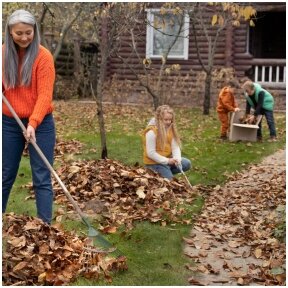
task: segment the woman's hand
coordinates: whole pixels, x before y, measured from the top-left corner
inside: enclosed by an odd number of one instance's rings
[[[35,129],[30,125],[29,124],[26,131],[26,135],[24,134],[25,137],[28,142],[31,140],[34,140],[32,141],[36,142]]]
[[[169,158],[168,163],[168,165],[172,166],[175,165],[175,166],[179,165],[179,161],[177,159],[173,158]]]

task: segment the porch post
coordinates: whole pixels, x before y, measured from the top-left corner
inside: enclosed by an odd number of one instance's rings
[[[233,28],[231,24],[229,24],[226,28],[226,37],[225,41],[226,46],[225,53],[225,66],[228,67],[232,67],[233,63]]]

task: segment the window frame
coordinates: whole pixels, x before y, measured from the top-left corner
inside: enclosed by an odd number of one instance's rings
[[[184,41],[183,46],[183,54],[181,55],[173,55],[169,54],[167,58],[168,59],[184,60],[188,60],[189,52],[189,27],[190,21],[189,15],[185,12],[185,17],[183,31],[184,36],[183,41]],[[147,22],[146,33],[146,59],[161,59],[163,55],[159,55],[153,54],[153,47],[154,43],[153,42],[155,29],[150,25]],[[160,9],[154,8],[152,9],[147,9],[147,19],[150,23],[154,23],[154,16],[155,12],[160,12]]]

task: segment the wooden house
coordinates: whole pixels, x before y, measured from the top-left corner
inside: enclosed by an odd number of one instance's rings
[[[231,27],[224,30],[219,39],[214,59],[214,67],[218,69],[223,68],[233,68],[236,76],[240,80],[247,77],[268,89],[275,95],[276,109],[285,110],[286,96],[286,2],[253,2],[253,6],[257,12],[257,20],[255,20],[255,27],[250,27],[246,22],[237,27]],[[169,56],[167,64],[171,66],[179,64],[181,68],[178,72],[186,79],[181,92],[178,87],[173,87],[173,79],[168,81],[166,94],[171,92],[168,90],[179,89],[167,100],[169,104],[195,106],[202,106],[203,92],[197,85],[197,77],[202,70],[198,58],[191,26],[191,22],[187,21],[188,25],[185,31],[189,37],[183,37],[181,42]],[[137,24],[137,29],[143,32],[141,38],[137,40],[138,52],[141,59],[151,59],[155,68],[161,66],[161,58],[158,51],[162,49],[157,41],[160,37],[151,27],[147,27],[145,19]],[[135,82],[137,77],[116,55],[109,58],[107,75],[108,79],[116,78],[123,83],[128,81]],[[131,50],[131,38],[129,34],[119,39],[121,43],[119,53],[123,58],[128,59],[137,73],[143,74],[143,64]],[[121,101],[141,103],[146,102],[151,102],[151,98],[146,93],[144,88],[137,87],[130,96],[120,100]],[[204,37],[199,37],[199,45],[202,55],[208,54],[208,48]],[[217,89],[212,89],[211,106],[215,106],[217,95]],[[146,17],[153,17],[158,9],[152,8],[146,11]],[[113,101],[107,92],[104,100]],[[207,21],[211,21],[211,15],[207,15]]]

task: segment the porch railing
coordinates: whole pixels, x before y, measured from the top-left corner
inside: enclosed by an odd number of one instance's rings
[[[261,59],[257,58],[259,59],[253,59],[254,75],[254,81],[261,84],[269,84],[267,85],[272,86],[279,87],[286,86],[286,60],[284,59]]]

